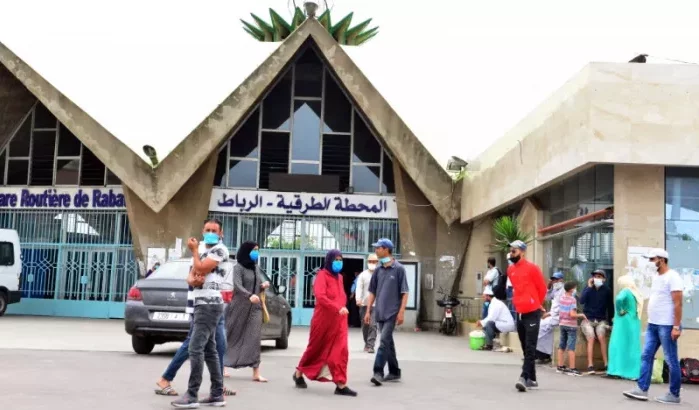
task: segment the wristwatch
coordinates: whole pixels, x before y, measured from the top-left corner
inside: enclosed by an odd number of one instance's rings
[[[679,326],[673,326],[673,330],[681,331],[681,327]]]

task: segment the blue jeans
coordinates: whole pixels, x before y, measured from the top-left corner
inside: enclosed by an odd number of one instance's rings
[[[677,397],[680,397],[681,379],[681,373],[678,356],[677,341],[671,339],[672,325],[662,325],[648,324],[642,358],[640,376],[638,382],[638,386],[642,391],[647,392],[650,386],[655,355],[660,346],[662,346],[665,360],[669,369],[669,375],[670,393]]]
[[[483,305],[481,315],[481,319],[485,319],[486,318],[488,314],[489,304],[485,303],[483,303]]]
[[[398,364],[393,334],[396,323],[396,316],[388,320],[378,322],[378,327],[380,335],[380,344],[376,354],[373,370],[374,374],[383,376],[386,364],[388,364],[388,373],[395,376],[401,376],[401,371]]]
[[[577,338],[577,327],[573,327],[561,325],[559,327],[560,332],[559,349],[562,350],[575,351]]]
[[[190,322],[190,329],[189,334],[175,354],[171,362],[162,376],[167,381],[172,382],[180,368],[189,357],[189,346],[192,327],[192,322]],[[216,341],[220,364],[223,372],[223,360],[227,347],[227,343],[224,324],[224,314],[219,321],[216,331]]]

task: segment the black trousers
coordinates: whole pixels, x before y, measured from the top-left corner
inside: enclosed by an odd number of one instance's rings
[[[536,355],[536,346],[537,346],[540,321],[542,314],[541,309],[536,311],[524,314],[520,314],[517,323],[517,330],[524,356],[524,360],[520,377],[529,380],[536,381],[536,371],[535,367]]]

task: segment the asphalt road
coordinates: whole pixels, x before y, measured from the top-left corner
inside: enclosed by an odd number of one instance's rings
[[[249,370],[233,371],[225,385],[239,391],[237,396],[229,400],[228,408],[263,409],[327,408],[340,409],[374,408],[391,409],[423,409],[433,407],[444,409],[482,408],[542,409],[546,406],[563,406],[567,409],[612,408],[616,410],[666,407],[657,403],[637,403],[625,399],[620,393],[631,383],[604,379],[595,376],[575,377],[559,375],[549,368],[539,368],[540,390],[518,394],[513,387],[519,372],[520,359],[513,354],[469,351],[466,340],[425,333],[399,333],[396,340],[404,376],[403,382],[375,388],[370,383],[372,356],[361,352],[360,335],[354,330],[350,337],[351,351],[349,369],[350,386],[359,392],[357,399],[333,396],[333,385],[310,382],[309,390],[295,390],[291,375],[308,337],[304,328],[294,329],[290,349],[283,351],[264,348],[262,366],[263,374],[271,380],[268,384],[252,383]],[[138,356],[130,352],[128,340],[119,321],[91,321],[10,317],[0,319],[0,410],[74,409],[168,409],[170,399],[153,394],[155,382],[168,363],[178,345],[172,344],[163,346],[149,356]],[[699,407],[699,386],[685,386],[682,407],[693,408]],[[189,367],[185,364],[173,385],[179,392],[186,389]],[[651,394],[661,394],[667,386],[653,385]],[[209,388],[206,380],[202,388]]]

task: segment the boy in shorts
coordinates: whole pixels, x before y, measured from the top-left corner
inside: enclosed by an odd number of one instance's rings
[[[565,293],[560,296],[559,303],[559,319],[560,339],[558,351],[558,363],[557,372],[574,376],[582,376],[581,372],[576,369],[575,362],[575,350],[577,338],[578,322],[577,317],[585,318],[584,314],[577,313],[577,307],[576,294],[577,282],[571,281],[564,284],[564,289]],[[568,354],[568,368],[564,364],[564,351]]]

